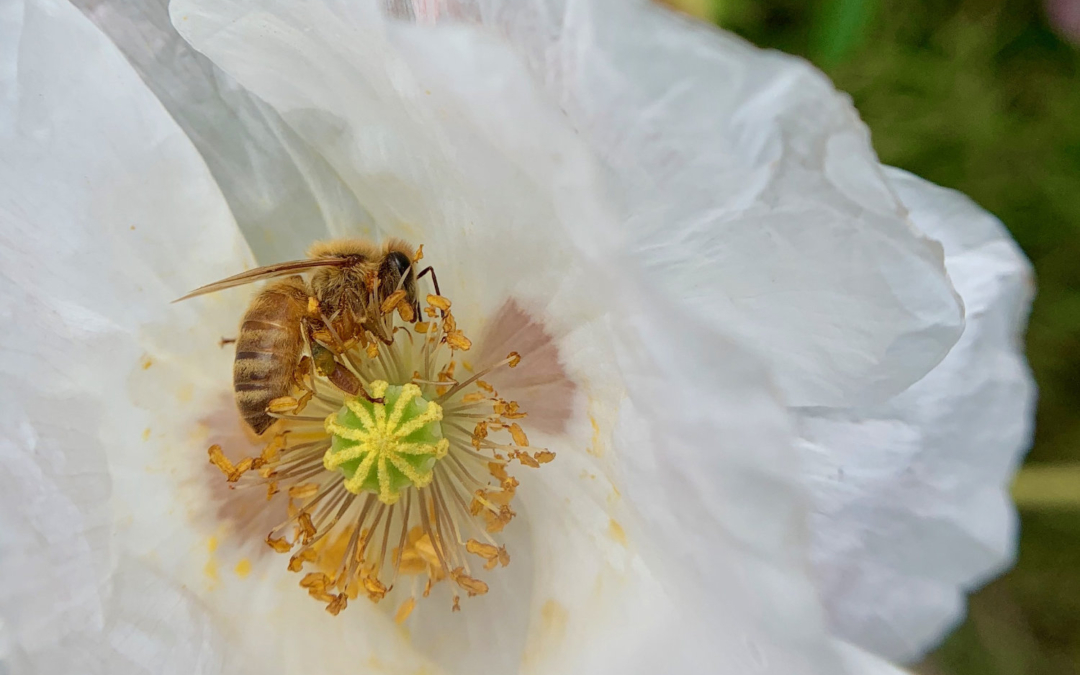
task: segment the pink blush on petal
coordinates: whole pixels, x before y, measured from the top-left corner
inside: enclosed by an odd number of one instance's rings
[[[561,361],[555,340],[542,322],[531,315],[514,299],[509,299],[498,310],[479,341],[477,365],[499,362],[512,352],[517,352],[523,359],[514,369],[501,368],[493,372],[486,378],[499,392],[502,397],[519,402],[527,412],[530,426],[543,432],[552,434],[564,432],[570,418],[577,386],[569,377]]]

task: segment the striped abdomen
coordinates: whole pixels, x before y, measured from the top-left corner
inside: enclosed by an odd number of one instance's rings
[[[274,422],[274,418],[267,414],[267,406],[273,399],[289,395],[292,390],[294,372],[303,348],[302,323],[307,304],[308,292],[300,276],[268,286],[255,298],[242,320],[236,344],[233,378],[235,400],[242,417],[256,433],[260,434]]]

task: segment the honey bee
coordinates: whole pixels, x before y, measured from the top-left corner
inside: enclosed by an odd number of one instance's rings
[[[405,242],[393,239],[380,246],[366,240],[342,239],[315,243],[304,260],[278,263],[244,272],[199,288],[177,301],[262,280],[291,275],[286,279],[267,286],[252,301],[240,324],[233,370],[234,399],[242,418],[260,436],[275,420],[268,412],[270,401],[290,395],[305,346],[309,346],[313,365],[319,373],[348,394],[368,396],[357,377],[336,358],[348,347],[371,336],[389,345],[393,339],[392,314],[396,310],[403,320],[414,323],[419,317],[418,280],[430,271],[437,295],[438,284],[431,266],[416,274],[417,252]],[[299,274],[312,272],[310,282]]]

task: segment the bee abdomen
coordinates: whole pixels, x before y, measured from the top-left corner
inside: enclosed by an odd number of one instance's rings
[[[289,395],[293,385],[293,374],[303,346],[302,327],[303,312],[306,305],[307,292],[298,278],[272,285],[256,297],[242,321],[237,341],[233,377],[235,401],[241,415],[250,427],[258,434],[263,433],[275,420],[267,412],[267,406],[273,399]]]

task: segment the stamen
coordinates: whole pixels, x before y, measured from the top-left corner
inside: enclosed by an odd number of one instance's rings
[[[519,482],[508,473],[509,462],[536,468],[556,457],[551,451],[531,447],[518,403],[501,398],[485,377],[497,368],[515,368],[522,358],[515,352],[459,381],[455,354],[469,350],[473,344],[455,320],[450,299],[438,293],[424,294],[423,321],[414,316],[415,301],[401,279],[396,289],[379,302],[372,291],[368,317],[352,317],[363,329],[345,343],[317,299],[309,299],[310,332],[292,377],[294,390],[271,401],[266,412],[279,420],[262,454],[232,463],[217,444],[207,454],[232,487],[264,489],[268,499],[288,499],[288,517],[268,533],[265,543],[277,552],[289,554],[288,569],[301,574],[298,584],[335,616],[362,594],[374,603],[393,595],[394,621],[407,622],[421,597],[446,580],[453,610],[459,610],[459,592],[470,597],[488,592],[490,586],[470,570],[470,562],[487,571],[509,564],[511,556],[495,537],[516,516],[511,506]]]

